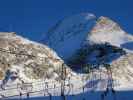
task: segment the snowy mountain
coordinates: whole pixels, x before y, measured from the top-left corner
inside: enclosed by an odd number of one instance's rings
[[[45,37],[41,42],[48,45],[56,51],[58,55],[64,59],[68,66],[78,73],[79,73],[84,77],[85,87],[88,87],[90,91],[105,90],[108,88],[112,88],[116,90],[128,90],[130,87],[131,91],[133,88],[132,81],[133,83],[132,68],[133,64],[131,60],[133,57],[133,36],[125,32],[117,23],[113,21],[109,18],[105,17],[96,18],[95,15],[86,13],[82,13],[71,17],[69,17],[61,21],[57,24],[46,34],[45,33]]]
[[[109,95],[113,98],[115,92],[122,91],[133,90],[133,65],[132,61],[133,57],[133,36],[123,31],[119,25],[110,19],[106,17],[101,17],[97,19],[95,15],[88,13],[80,13],[82,14],[75,15],[62,20],[49,30],[49,31],[44,37],[41,44],[34,42],[17,35],[14,33],[7,33],[1,32],[0,35],[0,81],[1,79],[0,86],[1,86],[0,90],[1,97],[7,97],[19,98],[21,95],[23,99],[29,93],[31,97],[42,96],[55,96],[59,97],[63,93],[68,96],[70,100],[72,100],[71,98],[75,98],[74,100],[82,100],[80,98],[72,95],[79,95],[79,96],[83,94],[82,98],[90,98],[95,99],[100,97],[105,98],[108,100],[114,100],[107,96],[111,91],[113,94]],[[129,100],[126,93],[125,99]],[[119,99],[123,97],[123,95],[119,95]],[[28,83],[31,86],[24,86]],[[29,90],[28,88],[33,88]],[[22,88],[26,88],[26,90]],[[58,100],[62,100],[61,98]]]
[[[44,38],[41,42],[48,45],[56,51],[58,55],[64,59],[68,59],[73,55],[74,55],[76,51],[86,45],[90,45],[97,44],[106,43],[106,42],[111,44],[111,45],[124,48],[131,52],[132,48],[132,45],[133,37],[122,30],[119,25],[110,19],[106,17],[104,17],[96,18],[95,15],[87,13],[83,13],[76,15],[65,19],[56,24],[53,28],[51,28],[47,34],[45,34]]]

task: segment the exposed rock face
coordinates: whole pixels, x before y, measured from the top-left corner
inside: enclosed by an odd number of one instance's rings
[[[121,47],[121,45],[127,42],[129,42],[133,41],[133,36],[127,33],[123,30],[122,29],[117,23],[106,17],[101,17],[97,20],[96,24],[90,32],[88,33],[92,34],[88,36],[88,41],[92,41],[94,43],[103,43],[107,42],[115,46]]]
[[[126,51],[121,48],[111,45],[107,43],[103,44],[98,44],[86,46],[78,50],[75,55],[74,55],[69,59],[68,63],[71,67],[72,65],[72,68],[76,68],[75,69],[79,67],[80,68],[81,66],[81,68],[85,66],[87,65],[85,64],[89,64],[93,66],[94,65],[99,66],[103,64],[110,63],[110,64],[117,59],[119,59],[119,57],[126,54]]]
[[[12,72],[11,70],[17,70],[16,73],[18,73],[20,78],[21,78],[24,80],[39,79],[49,77],[47,76],[52,77],[52,76],[56,70],[58,70],[61,66],[63,62],[57,55],[54,51],[47,47],[47,46],[36,43],[28,40],[16,35],[15,33],[2,33],[1,31],[0,36],[0,79],[4,79],[6,75],[6,72],[9,70]],[[55,74],[60,74],[58,73],[57,73]]]

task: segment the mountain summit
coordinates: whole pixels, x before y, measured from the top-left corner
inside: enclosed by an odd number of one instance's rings
[[[82,48],[85,45],[89,45],[105,43],[107,42],[111,44],[112,45],[120,47],[122,46],[123,48],[128,49],[130,48],[132,44],[131,42],[133,41],[133,36],[130,35],[123,31],[119,25],[110,19],[106,17],[104,17],[96,18],[96,16],[92,14],[88,13],[83,13],[81,14],[75,15],[67,18],[63,20],[58,23],[52,28],[50,29],[48,33],[46,33],[44,39],[41,41],[45,44],[46,44],[56,51],[58,55],[62,58],[66,60],[70,58],[73,54],[74,55],[77,50]],[[128,45],[127,47],[127,44],[130,44],[130,46]],[[129,48],[127,48],[128,46]]]
[[[130,35],[123,30],[121,28],[117,23],[106,17],[103,17],[103,16],[99,18],[96,22],[96,24],[90,32],[90,36],[88,36],[88,40],[91,41],[93,41],[93,43],[103,43],[107,42],[113,45],[121,47],[120,46],[124,43],[133,41],[133,36]]]

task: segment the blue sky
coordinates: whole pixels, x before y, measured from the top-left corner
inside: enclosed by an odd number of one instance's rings
[[[93,13],[97,16],[106,16],[111,18],[119,23],[125,30],[126,31],[130,33],[133,33],[133,27],[132,29],[133,23],[133,0],[0,0],[0,31],[14,31],[21,35],[22,35],[29,38],[33,40],[39,40],[42,36],[42,35],[46,33],[48,29],[52,26],[59,20],[67,16],[71,16],[71,15],[80,13],[85,12]]]

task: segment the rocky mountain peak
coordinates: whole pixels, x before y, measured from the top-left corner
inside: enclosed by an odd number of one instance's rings
[[[109,31],[122,31],[122,30],[118,24],[109,18],[108,17],[100,16],[102,17],[98,18],[97,22],[94,28],[93,28],[92,32],[95,32],[106,31],[104,30]]]

